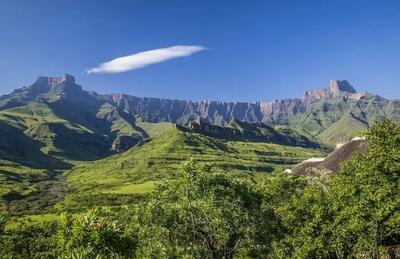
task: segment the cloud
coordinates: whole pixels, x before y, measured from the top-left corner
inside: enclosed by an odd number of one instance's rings
[[[85,69],[86,73],[90,74],[93,73],[120,73],[134,70],[142,68],[148,66],[152,64],[160,63],[172,59],[182,57],[190,56],[195,53],[206,49],[205,47],[199,46],[172,46],[170,47],[157,49],[141,52],[126,56],[116,58],[107,62],[103,63],[96,67]]]

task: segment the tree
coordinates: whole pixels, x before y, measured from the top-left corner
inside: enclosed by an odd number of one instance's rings
[[[285,180],[289,193],[282,195],[285,199],[279,201],[275,206],[282,223],[284,231],[283,238],[276,240],[273,244],[274,249],[271,255],[274,258],[328,258],[332,256],[331,242],[332,230],[329,223],[332,222],[333,214],[330,205],[329,189],[331,180],[329,176],[326,172],[323,171],[300,177],[293,176],[277,177]],[[284,188],[279,191],[284,193]],[[273,193],[280,193],[275,191]]]
[[[276,216],[272,208],[264,206],[262,193],[256,189],[254,185],[242,179],[234,178],[227,174],[211,172],[208,166],[196,166],[194,162],[190,160],[182,165],[183,179],[175,182],[166,182],[158,187],[150,202],[143,204],[138,213],[138,223],[141,228],[139,257],[144,256],[190,257],[211,258],[232,258],[238,255],[253,255],[263,253],[267,253],[274,238],[279,232]]]
[[[285,238],[274,242],[274,257],[319,258],[378,258],[382,255],[384,246],[400,244],[400,124],[387,119],[383,119],[372,126],[365,134],[368,147],[366,154],[357,155],[343,165],[338,175],[330,177],[325,173],[321,173],[311,176],[300,177],[297,181],[305,180],[306,184],[302,187],[292,190],[293,196],[286,196],[284,200],[278,203],[276,209],[285,229]],[[292,184],[287,186],[297,186]]]
[[[364,155],[358,155],[344,165],[339,175],[335,178],[333,192],[335,198],[332,206],[335,210],[336,216],[334,224],[337,234],[336,242],[345,253],[351,255],[355,254],[378,258],[380,254],[380,246],[400,244],[400,123],[384,118],[368,130],[365,135],[368,141],[368,152]]]

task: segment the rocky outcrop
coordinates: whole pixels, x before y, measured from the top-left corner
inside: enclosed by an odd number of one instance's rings
[[[113,142],[112,145],[111,149],[118,152],[124,152],[128,150],[134,146],[144,141],[143,139],[138,137],[124,136],[117,136]]]
[[[299,113],[303,113],[309,110],[309,105],[300,99],[284,99],[280,100],[275,100],[271,102],[264,102],[260,104],[261,113],[264,115],[262,121],[267,122],[272,122],[286,118],[289,116],[294,115]]]
[[[334,173],[338,173],[343,162],[347,161],[357,154],[365,154],[367,150],[367,140],[362,138],[355,138],[350,141],[342,145],[330,154],[324,159],[316,160],[308,159],[297,165],[296,165],[292,171],[294,174],[299,175],[310,173],[314,171],[323,170],[328,170]]]
[[[83,91],[81,86],[77,85],[73,76],[67,74],[59,77],[44,77],[42,76],[37,79],[31,86],[27,87],[27,95],[29,96],[36,97],[41,94],[67,95],[72,96],[81,95]]]
[[[346,80],[331,80],[329,88],[325,88],[308,91],[304,94],[303,101],[306,102],[311,102],[316,100],[334,98],[340,97],[357,98],[357,93],[353,86]]]
[[[333,94],[350,93],[356,93],[356,91],[352,85],[346,80],[331,80],[329,88],[329,92]]]
[[[175,127],[182,131],[198,133],[221,139],[241,141],[257,141],[269,143],[273,143],[294,146],[312,147],[316,148],[321,146],[319,144],[312,141],[306,137],[299,134],[291,130],[277,130],[261,122],[250,123],[242,122],[237,120],[233,120],[225,127],[210,124],[205,122],[201,119],[197,119],[196,121],[191,121],[187,127],[178,125]]]

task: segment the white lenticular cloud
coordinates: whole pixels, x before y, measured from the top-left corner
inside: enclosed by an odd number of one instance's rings
[[[90,74],[93,73],[120,73],[134,70],[142,68],[148,66],[152,64],[160,63],[172,59],[182,57],[190,56],[195,53],[206,49],[205,47],[199,46],[171,46],[171,47],[156,49],[137,53],[130,55],[117,58],[101,64],[96,67],[85,69],[86,73]]]

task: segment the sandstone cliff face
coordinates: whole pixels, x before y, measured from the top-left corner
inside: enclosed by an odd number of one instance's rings
[[[218,125],[227,125],[231,119],[235,119],[251,123],[255,122],[278,123],[285,122],[289,116],[313,111],[312,110],[312,103],[321,100],[341,97],[352,99],[359,99],[368,93],[357,93],[348,81],[344,80],[332,80],[328,88],[319,89],[305,92],[303,98],[275,100],[268,102],[242,102],[194,101],[189,101],[165,99],[141,97],[136,97],[127,95],[119,94],[99,95],[98,98],[114,104],[119,108],[127,111],[148,121],[154,122],[165,121],[176,122],[187,125],[191,121],[198,118],[202,118],[206,122]]]
[[[260,103],[237,103],[229,102],[207,101],[198,101],[198,102],[178,100],[165,99],[142,97],[137,97],[120,94],[110,94],[96,97],[114,104],[121,109],[129,112],[151,122],[167,121],[176,122],[182,117],[193,118],[201,117],[207,122],[220,125],[226,125],[232,118],[236,118],[240,120],[251,122],[261,121],[263,117],[260,107]],[[186,125],[192,119],[188,119],[185,123]]]
[[[265,122],[270,123],[279,122],[283,122],[290,116],[303,113],[310,112],[312,103],[318,100],[341,97],[358,99],[365,95],[359,93],[352,87],[348,81],[332,80],[328,88],[319,89],[305,92],[304,98],[275,100],[268,102],[233,102],[201,101],[195,102],[191,101],[175,100],[132,96],[120,94],[112,94],[99,96],[99,98],[116,105],[120,108],[144,119],[152,122],[165,121],[176,122],[187,125],[191,121],[198,118],[202,118],[206,122],[218,125],[227,125],[232,118],[242,121],[249,122]]]
[[[66,75],[59,77],[39,77],[31,86],[27,87],[27,95],[32,96],[37,96],[41,94],[48,93],[59,95],[64,94],[73,96],[79,94],[83,91],[81,87],[75,83],[75,78],[70,75],[66,74]]]
[[[267,122],[271,122],[282,119],[282,118],[300,113],[308,112],[309,108],[308,105],[303,100],[299,99],[284,99],[280,100],[275,100],[271,102],[265,102],[261,103],[261,111],[263,115],[262,121]]]

